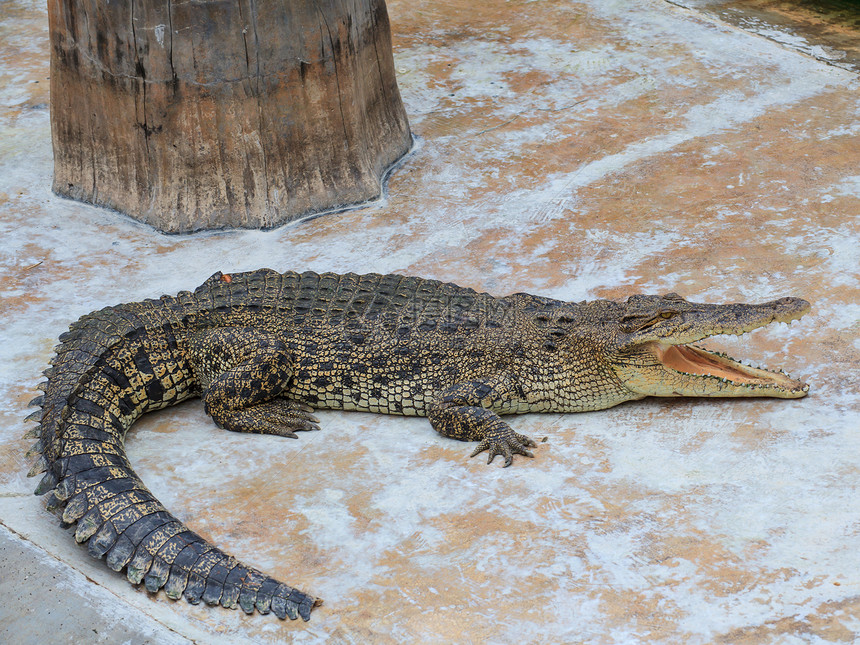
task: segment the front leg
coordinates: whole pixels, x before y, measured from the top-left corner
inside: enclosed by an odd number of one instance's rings
[[[203,400],[206,413],[221,427],[232,431],[271,434],[297,439],[296,431],[319,430],[318,421],[310,406],[282,397],[293,374],[293,363],[285,344],[275,334],[251,328],[223,327],[197,333],[191,340],[191,363],[203,390]]]
[[[535,442],[526,436],[515,432],[493,409],[522,395],[522,390],[512,377],[506,375],[485,380],[457,384],[440,392],[428,406],[427,416],[435,430],[443,436],[465,441],[480,441],[470,457],[489,450],[488,464],[498,455],[504,456],[506,467],[511,465],[514,453],[530,457],[534,455],[526,448],[536,446]]]

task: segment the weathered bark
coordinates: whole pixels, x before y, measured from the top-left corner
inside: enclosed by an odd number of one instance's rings
[[[385,0],[188,0],[180,3],[169,0],[49,0],[51,56],[51,110],[54,153],[54,191],[62,195],[110,207],[171,233],[226,227],[271,227],[315,213],[378,197],[384,172],[410,148],[411,136],[395,77]]]

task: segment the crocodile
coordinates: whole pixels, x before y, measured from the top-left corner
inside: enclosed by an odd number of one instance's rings
[[[298,431],[319,430],[315,408],[426,416],[435,430],[445,437],[478,443],[471,455],[488,452],[488,463],[500,455],[508,467],[516,455],[531,457],[535,441],[514,431],[501,416],[529,412],[571,412],[597,410],[648,396],[804,397],[809,386],[783,373],[750,366],[692,343],[715,334],[741,334],[776,321],[791,322],[810,310],[807,301],[789,296],[762,304],[706,304],[690,302],[676,294],[631,296],[623,302],[604,300],[568,302],[522,293],[499,297],[438,281],[397,275],[276,272],[265,269],[237,274],[216,273],[193,292],[105,308],[82,317],[61,336],[29,420],[39,422],[26,434],[38,440],[27,455],[36,459],[29,476],[44,474],[35,491],[67,526],[75,525],[75,539],[111,568],[156,594],[163,587],[167,597],[304,620],[322,601],[239,562],[189,529],[154,497],[131,466],[124,447],[125,433],[140,415],[198,396],[217,426],[233,431],[296,437]]]

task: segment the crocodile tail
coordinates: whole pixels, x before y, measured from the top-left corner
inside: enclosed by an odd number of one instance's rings
[[[169,374],[171,369],[155,369],[155,363],[171,352],[171,340],[148,333],[146,341],[147,354],[135,351],[133,339],[141,336],[139,326],[120,334],[106,334],[104,320],[112,318],[105,309],[79,321],[64,335],[44,388],[45,394],[32,401],[42,409],[27,418],[40,424],[27,434],[39,439],[28,454],[37,458],[29,476],[44,473],[35,494],[47,494],[48,510],[61,510],[64,523],[76,525],[75,537],[96,558],[105,557],[107,565],[116,572],[125,569],[128,580],[134,584],[143,583],[153,594],[163,587],[170,598],[243,609],[246,613],[274,613],[280,618],[309,618],[311,609],[322,601],[250,568],[207,542],[167,511],[142,482],[129,463],[122,440],[127,429],[144,412],[170,404],[192,393],[191,383],[181,383],[182,371],[175,354],[169,359],[176,369],[158,384],[140,374]],[[116,320],[134,318],[117,307],[113,330],[124,328]]]

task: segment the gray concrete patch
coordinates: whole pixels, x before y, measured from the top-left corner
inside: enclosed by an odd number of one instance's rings
[[[168,645],[194,643],[126,604],[103,587],[91,583],[86,577],[0,525],[0,560],[3,564],[3,573],[0,579],[0,642],[10,644],[50,643],[55,644],[104,643],[130,645]]]

